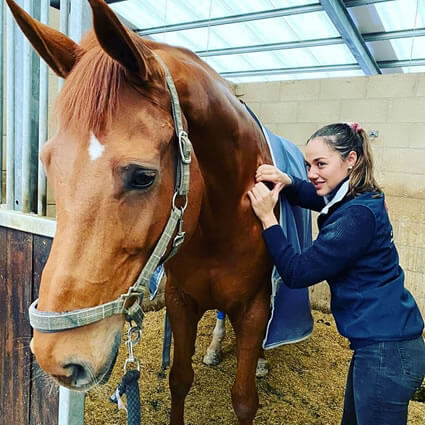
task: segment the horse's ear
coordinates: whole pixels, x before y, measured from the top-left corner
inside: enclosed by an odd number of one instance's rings
[[[103,0],[89,0],[93,13],[93,22],[95,33],[100,44],[106,53],[123,66],[129,71],[136,74],[145,81],[149,79],[149,75],[148,58],[152,56],[150,49],[143,44],[136,46],[131,38],[129,31],[123,26],[115,14]]]
[[[79,58],[85,51],[77,44],[69,38],[58,31],[50,28],[34,19],[12,0],[6,0],[7,3],[16,21],[28,39],[35,49],[57,75],[65,79]]]

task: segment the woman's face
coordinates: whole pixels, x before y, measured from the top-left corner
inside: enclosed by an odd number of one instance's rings
[[[310,140],[307,145],[305,151],[305,159],[307,167],[308,178],[314,186],[319,196],[324,196],[330,193],[349,173],[349,168],[355,164],[357,157],[356,152],[350,152],[346,159],[342,159],[341,155],[336,151],[329,147],[329,146],[323,137],[317,137]]]

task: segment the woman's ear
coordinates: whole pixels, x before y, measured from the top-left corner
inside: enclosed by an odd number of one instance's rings
[[[357,161],[358,157],[356,152],[354,151],[350,151],[350,152],[347,156],[345,160],[347,163],[350,170],[353,168]]]

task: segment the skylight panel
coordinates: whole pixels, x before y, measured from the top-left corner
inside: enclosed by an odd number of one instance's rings
[[[405,29],[423,27],[425,26],[425,2],[422,0],[398,0],[388,2],[378,3],[374,5],[379,16],[386,31],[402,30]]]
[[[297,35],[286,23],[282,18],[269,19],[240,23],[229,24],[217,26],[185,30],[161,34],[153,34],[151,38],[171,44],[180,43],[185,39],[185,46],[193,50],[200,50],[221,49],[231,47],[235,47],[274,43],[285,41],[295,41],[300,39]]]
[[[245,83],[256,82],[271,81],[294,80],[314,79],[329,78],[344,78],[360,76],[364,76],[363,71],[359,70],[348,70],[346,71],[316,72],[302,73],[289,73],[279,74],[267,76],[254,76],[239,77],[228,79],[233,83]]]
[[[342,42],[342,38],[324,10],[306,13],[303,9],[303,13],[266,19],[260,19],[243,22],[153,34],[149,37],[172,45],[185,47],[195,52],[204,52],[212,51],[213,56],[200,53],[203,58],[219,72],[244,71],[336,65],[358,65],[348,47]],[[207,0],[200,2],[196,0],[127,0],[122,2],[110,4],[113,9],[136,28],[142,29],[245,14],[284,8],[316,5],[320,5],[319,0]],[[397,0],[369,5],[361,9],[368,12],[369,19],[375,19],[380,30],[389,31],[425,27],[425,0]],[[417,37],[373,42],[368,42],[368,47],[378,60],[406,60],[425,57],[425,37]],[[216,50],[293,42],[295,47],[297,41],[337,38],[341,43],[307,48],[280,49],[234,54],[221,54]],[[273,75],[270,79],[283,78],[313,78],[317,73],[290,73],[285,72],[285,77]],[[337,76],[336,72],[322,72],[321,76]],[[267,81],[268,77],[254,77],[256,81],[260,80]],[[337,71],[352,73],[361,73],[358,68],[354,71]],[[412,66],[410,70],[420,70]],[[362,18],[360,12],[357,17]]]
[[[218,72],[225,72],[230,70],[245,71],[249,71],[253,69],[271,69],[281,67],[282,63],[276,56],[268,53],[253,53],[253,54],[218,56],[203,58],[208,63]]]
[[[425,25],[425,2],[422,0],[400,0],[391,2],[376,4],[375,7],[384,27],[386,31],[390,31],[424,27]],[[395,59],[406,60],[425,57],[425,46],[424,37],[415,37],[417,38],[395,39],[390,41],[395,58],[381,57],[387,53],[389,49],[384,49],[381,53],[379,49],[375,49],[378,55],[377,60],[388,60]],[[401,68],[406,72],[413,70],[413,68]]]
[[[215,68],[217,72],[236,71],[247,71],[259,69],[293,68],[339,64],[340,65],[357,63],[348,48],[344,45],[336,45],[334,46],[323,46],[310,48],[289,50],[283,50],[271,52],[264,52],[248,53],[235,55],[217,56],[204,58],[209,64]]]
[[[208,7],[209,2],[212,1],[212,17],[217,17],[240,14],[252,13],[260,11],[278,9],[315,4],[319,4],[319,0],[248,0],[250,1],[242,0],[209,0],[208,2],[204,2],[204,7]],[[174,0],[178,2],[182,0]]]
[[[293,15],[285,17],[286,22],[297,35],[301,39],[312,39],[334,37],[338,37],[340,35],[326,13],[327,12],[322,11],[320,12],[305,13],[298,15]]]
[[[114,3],[110,5],[113,10],[118,13],[130,22],[134,23],[137,28],[144,29],[152,27],[167,25],[210,18],[210,11],[208,7],[205,7],[205,2],[200,2],[197,0],[185,0],[184,2],[176,0],[125,0],[127,1]]]
[[[125,19],[133,24],[137,28],[143,28],[154,27],[164,25],[166,21],[165,8],[166,0],[155,0],[156,7],[152,7],[153,0],[147,0],[142,2],[133,0],[126,0],[128,1],[114,3],[109,5],[113,10]]]

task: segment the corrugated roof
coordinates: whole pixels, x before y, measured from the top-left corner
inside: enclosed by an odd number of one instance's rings
[[[201,2],[197,0],[127,0],[110,5],[138,33],[166,43],[187,47],[197,53],[225,77],[236,82],[363,75],[369,73],[416,72],[425,70],[425,0],[348,0],[341,2],[310,0],[206,0]]]

